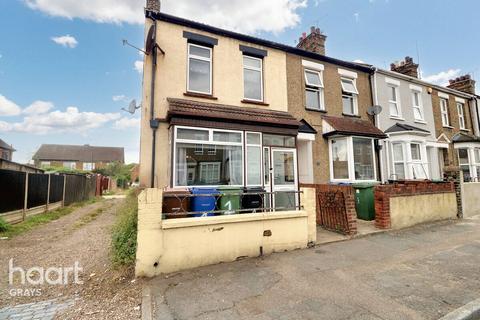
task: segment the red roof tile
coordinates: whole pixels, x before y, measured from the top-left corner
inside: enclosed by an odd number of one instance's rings
[[[368,136],[382,139],[387,137],[381,130],[374,126],[371,122],[355,118],[343,117],[324,116],[322,117],[334,130],[330,132],[324,133],[325,136],[333,135],[334,134],[351,135]]]

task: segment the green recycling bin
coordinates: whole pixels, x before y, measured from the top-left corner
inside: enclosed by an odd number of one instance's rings
[[[375,219],[374,193],[374,187],[379,183],[375,182],[368,182],[370,183],[364,182],[366,183],[359,183],[353,184],[355,195],[355,205],[358,219],[370,221]]]
[[[241,205],[241,198],[240,194],[242,193],[242,189],[238,187],[223,186],[217,188],[221,195],[219,203],[219,209],[224,210],[224,214],[228,215],[229,214],[233,214],[240,209]]]

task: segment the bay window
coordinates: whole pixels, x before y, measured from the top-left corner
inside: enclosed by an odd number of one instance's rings
[[[262,154],[261,133],[246,132],[246,180],[247,178],[246,185],[249,186],[258,186],[262,185]]]
[[[263,101],[263,71],[262,64],[263,60],[259,58],[243,55],[243,66],[244,88],[244,98],[248,100]]]
[[[331,181],[371,181],[376,180],[374,153],[373,139],[360,137],[341,137],[337,138],[332,138],[329,140],[330,158],[330,163]]]
[[[469,149],[465,148],[460,148],[462,149],[458,149],[458,153],[459,165],[462,172],[463,170],[463,177],[465,182],[471,181],[471,177],[472,177],[470,170],[470,164]]]
[[[305,77],[306,103],[306,108],[314,110],[325,110],[324,101],[324,94],[323,90],[324,90],[321,72],[312,70],[305,70],[304,73]]]
[[[189,43],[188,46],[188,58],[187,91],[197,93],[212,94],[212,48]]]
[[[348,78],[342,77],[341,79],[342,95],[343,113],[350,115],[357,115],[358,111],[357,103],[358,91],[356,86],[355,79]]]
[[[406,169],[405,171],[406,164],[403,143],[392,143],[393,163],[393,171],[395,179],[396,180],[402,180],[406,179]]]
[[[424,165],[422,153],[422,149],[420,143],[410,143],[410,152],[411,156],[412,168],[413,179],[426,179],[428,178],[427,173],[427,171]]]
[[[390,143],[390,151],[391,159],[390,166],[392,170],[389,178],[394,180],[417,179],[429,179],[428,168],[428,163],[426,155],[426,146],[424,142],[416,142],[404,141],[401,137],[396,137],[395,140]]]
[[[424,121],[424,117],[423,106],[421,96],[421,91],[416,90],[412,90],[412,104],[414,116],[415,121]]]

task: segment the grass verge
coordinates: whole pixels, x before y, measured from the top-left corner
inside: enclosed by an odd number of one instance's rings
[[[71,213],[76,209],[84,206],[90,204],[94,203],[99,199],[95,198],[77,203],[64,207],[60,208],[44,213],[28,217],[25,221],[15,224],[11,225],[0,221],[0,226],[3,226],[0,229],[0,237],[4,237],[11,238],[17,236],[34,228],[39,225],[41,225],[60,218]]]
[[[137,198],[140,190],[134,189],[127,194],[127,196],[119,209],[117,220],[113,228],[112,237],[112,261],[115,266],[126,266],[134,264],[137,244],[137,226],[138,204]]]

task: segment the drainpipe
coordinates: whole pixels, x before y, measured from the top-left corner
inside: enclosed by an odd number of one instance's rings
[[[155,172],[156,168],[155,164],[156,158],[156,132],[159,126],[159,120],[155,118],[155,110],[154,106],[155,100],[155,82],[156,76],[157,54],[157,47],[158,46],[154,45],[151,53],[152,57],[151,83],[150,92],[150,126],[152,130],[152,151],[151,174],[151,188],[155,188]],[[154,41],[156,41],[157,23],[155,18],[151,14],[150,17],[153,21],[154,31]]]
[[[375,155],[376,153],[376,160],[378,176],[378,180],[383,183],[383,173],[382,168],[383,170],[382,162],[383,158],[381,152],[379,142],[377,139],[374,143],[374,145],[376,150]],[[371,66],[371,73],[369,74],[369,78],[371,86],[372,96],[372,104],[377,106],[378,102],[377,92],[376,85],[376,67]],[[373,118],[373,123],[377,128],[378,119],[378,115],[374,115]]]

